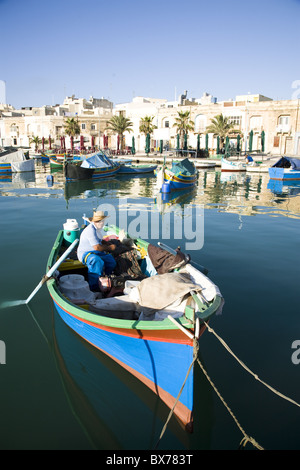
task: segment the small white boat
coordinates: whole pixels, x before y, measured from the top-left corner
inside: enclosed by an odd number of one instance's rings
[[[247,164],[239,161],[231,161],[227,159],[223,158],[222,157],[221,164],[221,171],[229,171],[233,172],[240,171],[246,171],[247,167]]]

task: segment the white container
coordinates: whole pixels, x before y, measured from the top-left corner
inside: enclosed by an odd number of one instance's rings
[[[63,275],[59,280],[59,284],[61,292],[67,296],[71,301],[77,304],[89,303],[93,303],[95,301],[96,297],[95,293],[90,290],[88,282],[85,280],[84,276],[76,274]]]
[[[77,230],[79,228],[78,223],[76,219],[67,219],[66,223],[63,224],[64,230],[70,230],[68,231]]]
[[[75,219],[67,219],[66,223],[63,224],[64,232],[64,238],[67,242],[72,243],[77,239],[79,239],[80,235],[80,232],[77,220]]]

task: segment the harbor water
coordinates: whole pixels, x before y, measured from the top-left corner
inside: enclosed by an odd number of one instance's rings
[[[55,312],[46,286],[42,287],[29,304],[0,309],[0,449],[72,449],[141,450],[199,450],[238,449],[244,432],[265,449],[299,450],[300,395],[299,391],[300,359],[299,303],[298,298],[300,275],[300,185],[270,184],[267,173],[222,174],[220,169],[199,170],[198,183],[194,191],[172,194],[173,199],[156,195],[156,177],[116,177],[103,181],[65,183],[61,172],[50,173],[49,166],[36,161],[36,171],[0,179],[1,246],[0,302],[26,299],[44,276],[48,257],[58,231],[68,219],[76,219],[81,226],[83,213],[90,217],[94,208],[101,207],[111,210],[111,222],[127,221],[130,229],[156,244],[160,239],[173,248],[180,246],[188,251],[194,261],[206,267],[208,275],[219,288],[225,300],[222,314],[214,317],[209,325],[234,353],[235,358],[212,332],[206,331],[199,341],[199,358],[210,379],[230,409],[230,414],[198,365],[195,365],[194,432],[187,435],[173,416],[161,440],[160,434],[170,411],[151,391],[110,359],[83,341],[65,326]],[[249,370],[265,383],[255,379]],[[295,400],[296,404],[279,395]],[[245,448],[253,449],[249,442]]]

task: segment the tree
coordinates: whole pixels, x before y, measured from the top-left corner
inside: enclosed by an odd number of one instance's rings
[[[35,152],[39,151],[38,150],[38,148],[39,144],[43,141],[37,136],[34,136],[30,139],[30,143],[34,143],[35,145]]]
[[[114,115],[107,123],[106,129],[111,131],[116,134],[120,136],[121,147],[121,151],[123,151],[123,134],[126,132],[132,132],[132,128],[133,124],[130,120],[130,119],[125,117],[122,115]]]
[[[76,137],[74,136],[80,135],[80,127],[77,119],[73,118],[67,118],[65,122],[67,123],[64,125],[65,131],[66,134],[71,137],[71,136]]]
[[[141,118],[139,129],[140,132],[146,135],[149,134],[151,135],[152,134],[154,129],[157,129],[157,126],[152,124],[152,122],[154,118],[154,116],[146,116],[143,118]]]
[[[233,133],[240,133],[240,131],[236,129],[234,129],[234,124],[229,122],[228,118],[222,115],[222,113],[221,113],[211,120],[211,124],[206,128],[206,132],[208,133],[212,133],[220,137],[220,149],[222,149],[225,141],[226,137]]]
[[[178,111],[178,117],[175,118],[175,122],[172,126],[177,128],[177,132],[180,136],[181,146],[182,149],[184,145],[184,137],[190,130],[194,130],[194,122],[190,120],[190,111]]]

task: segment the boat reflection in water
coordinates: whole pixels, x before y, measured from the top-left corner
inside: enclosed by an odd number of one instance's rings
[[[162,214],[166,213],[170,211],[177,211],[182,212],[185,206],[192,202],[195,197],[197,193],[197,188],[186,188],[188,189],[179,190],[166,193],[159,192],[154,200],[154,202],[159,212]]]
[[[270,179],[268,183],[267,188],[271,190],[274,194],[284,194],[288,195],[293,196],[300,194],[300,181],[294,180],[296,181]]]
[[[167,419],[169,410],[163,402],[147,387],[108,357],[85,342],[64,323],[56,311],[53,315],[54,352],[65,390],[74,413],[88,436],[93,447],[100,450],[119,449],[154,449]],[[210,447],[210,433],[213,418],[212,393],[210,386],[198,367],[195,367],[195,386],[201,390],[201,395],[197,395],[195,406],[195,416],[200,418],[194,423],[194,434],[187,433],[173,415],[171,419],[157,449],[190,449],[194,441],[197,448],[206,449]]]
[[[90,439],[94,448],[99,449],[153,449],[157,442],[168,415],[169,410],[157,396],[138,380],[108,357],[88,344],[75,334],[62,320],[55,311],[53,315],[54,329],[54,351],[65,389],[74,412]],[[158,448],[168,448],[177,449],[188,448],[190,436],[184,430],[176,419],[172,418]]]

